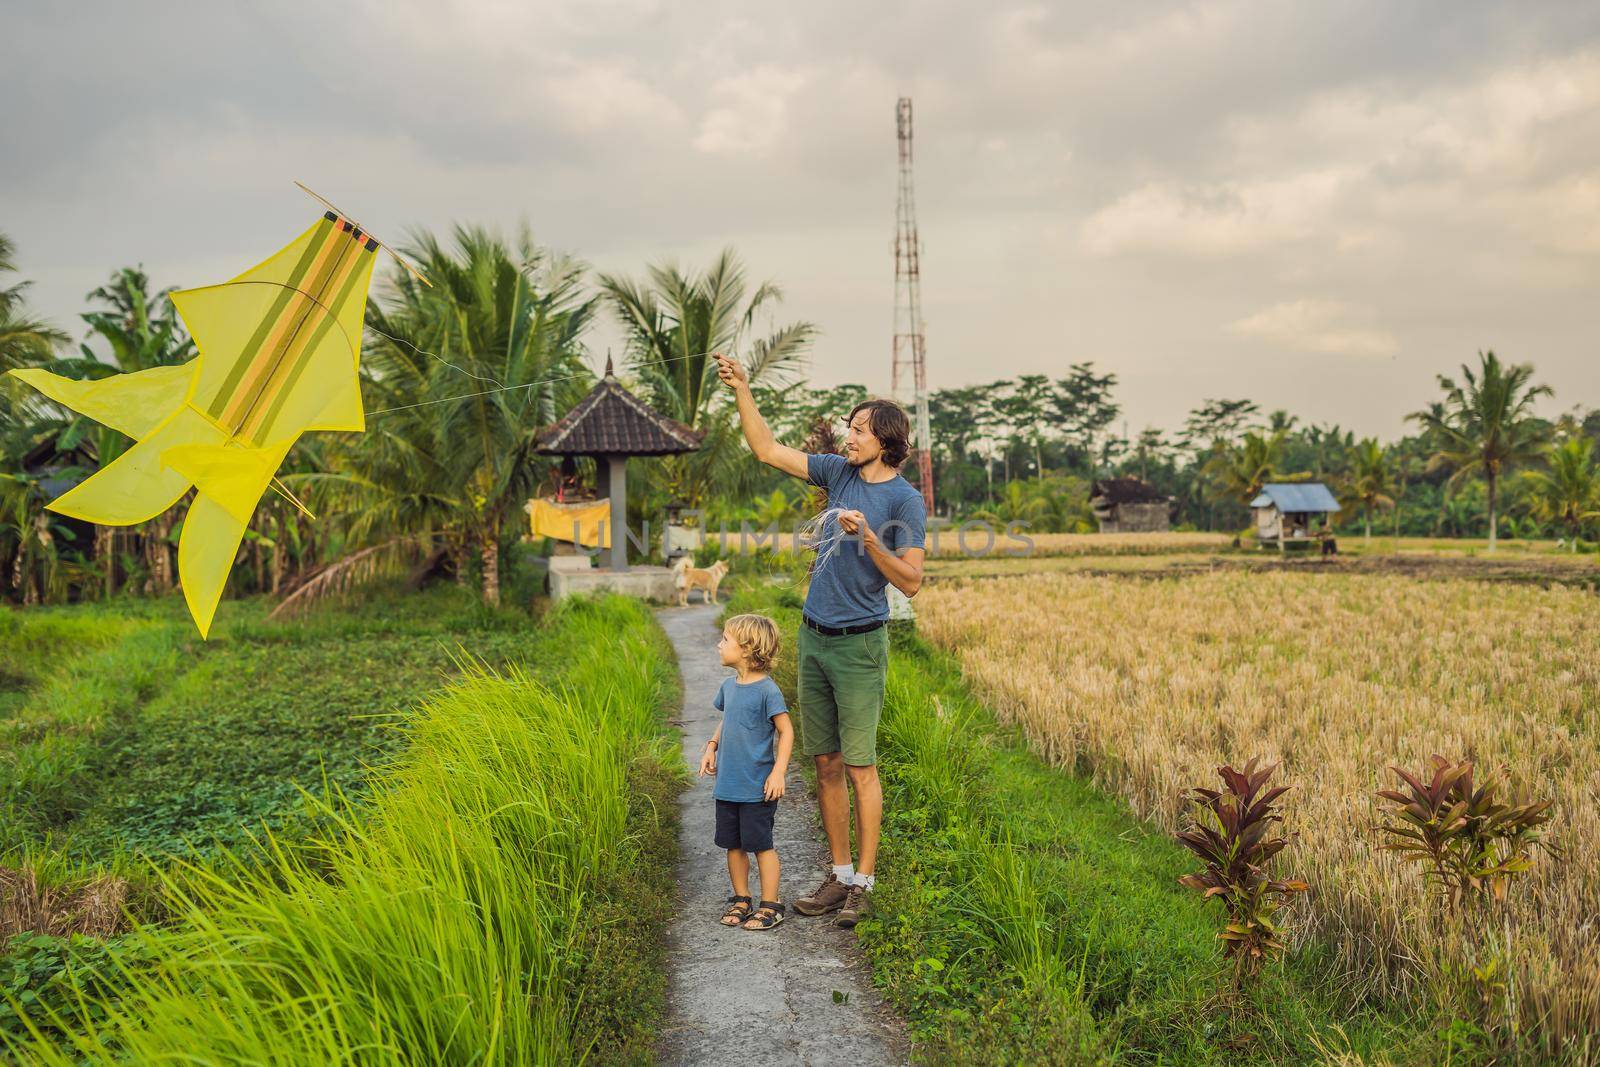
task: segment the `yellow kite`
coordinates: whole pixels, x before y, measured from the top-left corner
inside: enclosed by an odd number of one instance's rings
[[[51,510],[97,524],[129,525],[147,521],[176,504],[192,486],[197,491],[185,519],[179,545],[179,569],[184,596],[203,638],[207,634],[249,520],[287,452],[303,432],[365,429],[358,377],[359,349],[367,292],[379,242],[331,210],[295,240],[263,262],[226,283],[175,292],[171,298],[196,343],[198,354],[191,362],[88,381],[71,380],[35,368],[11,371],[53,400],[137,439],[134,445],[102,470],[47,505]]]

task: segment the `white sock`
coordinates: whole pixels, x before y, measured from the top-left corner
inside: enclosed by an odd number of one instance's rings
[[[848,863],[843,865],[834,865],[832,868],[833,873],[840,882],[845,885],[850,885],[855,877],[853,863]]]
[[[875,887],[875,874],[856,873],[853,880],[854,884],[870,891]]]

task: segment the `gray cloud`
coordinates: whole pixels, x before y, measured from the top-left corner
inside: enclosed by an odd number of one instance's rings
[[[951,386],[1091,359],[1121,375],[1130,425],[1176,425],[1201,398],[1229,394],[1386,436],[1433,393],[1433,377],[1487,347],[1535,364],[1559,394],[1549,410],[1600,401],[1590,309],[1600,261],[1600,13],[1590,4],[1361,3],[750,5],[422,3],[377,4],[7,5],[0,71],[6,107],[0,163],[0,228],[12,235],[42,311],[72,325],[85,293],[116,266],[141,260],[160,284],[202,284],[248,265],[302,226],[308,207],[289,179],[319,187],[384,235],[471,219],[511,228],[526,218],[540,239],[613,271],[671,257],[692,265],[730,242],[790,294],[781,313],[822,325],[812,380],[888,387],[896,95],[914,95],[931,383]]]

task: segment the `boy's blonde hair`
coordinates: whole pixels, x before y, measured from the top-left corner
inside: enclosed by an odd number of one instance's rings
[[[772,619],[758,614],[740,614],[727,619],[724,629],[740,647],[753,670],[766,672],[776,659],[780,641],[778,628]]]

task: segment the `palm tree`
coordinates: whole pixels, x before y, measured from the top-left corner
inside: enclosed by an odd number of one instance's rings
[[[349,548],[367,549],[443,535],[462,575],[465,554],[475,547],[482,558],[482,599],[493,605],[500,601],[499,545],[503,529],[537,487],[545,464],[534,452],[536,430],[553,421],[585,389],[581,336],[592,318],[596,300],[581,295],[582,266],[539,248],[525,229],[514,247],[480,227],[457,227],[452,251],[428,233],[416,234],[406,253],[433,282],[431,289],[400,271],[392,276],[389,307],[368,304],[369,341],[363,362],[373,414],[365,431],[334,470],[285,478],[343,513]]]
[[[186,333],[169,298],[171,288],[150,294],[149,279],[141,267],[126,267],[114,272],[108,284],[91,291],[86,297],[102,306],[81,316],[90,328],[90,338],[104,342],[111,358],[105,361],[86,341],[80,345],[80,357],[58,362],[56,372],[79,378],[99,378],[185,362],[195,355],[194,344]],[[161,594],[171,589],[173,581],[170,537],[176,518],[171,510],[146,523],[143,546],[150,574],[150,588]],[[102,468],[120,456],[131,443],[122,433],[79,415],[71,432],[83,433],[92,444],[97,462]],[[116,591],[116,528],[97,525],[95,533],[95,554],[100,563],[106,596]]]
[[[1530,471],[1525,473],[1535,514],[1544,521],[1554,521],[1566,525],[1572,551],[1576,552],[1579,535],[1584,525],[1600,517],[1600,473],[1593,459],[1594,439],[1575,433],[1546,451],[1548,469]]]
[[[1320,479],[1336,476],[1346,471],[1351,463],[1351,453],[1356,446],[1352,432],[1342,430],[1337,424],[1327,425],[1311,425],[1303,432],[1302,437],[1311,453],[1313,474]]]
[[[4,373],[9,369],[51,362],[58,348],[68,341],[66,334],[30,314],[26,306],[27,280],[0,287],[0,569],[0,587],[11,586],[28,603],[39,602],[57,582],[56,556],[50,521],[37,480],[22,470],[25,457],[58,437],[64,428],[59,409]],[[0,276],[15,273],[14,243],[5,235],[0,233]]]
[[[49,360],[57,348],[67,342],[67,336],[45,322],[30,315],[25,305],[25,295],[32,282],[22,281],[9,286],[0,286],[0,374],[9,369],[39,364]],[[15,246],[9,237],[0,232],[0,277],[17,271],[14,260]]]
[[[1050,501],[1035,488],[1039,482],[1007,481],[1003,487],[999,501],[992,507],[978,510],[973,513],[973,519],[994,524],[1008,524],[1014,522],[1022,522],[1031,525],[1050,513]]]
[[[774,282],[762,282],[750,292],[744,268],[733,248],[723,250],[701,275],[687,274],[673,263],[651,266],[644,283],[611,273],[598,276],[600,288],[626,332],[629,362],[650,402],[658,410],[706,434],[698,451],[661,460],[666,491],[675,502],[698,508],[713,484],[724,485],[750,477],[749,464],[733,465],[735,434],[726,390],[719,389],[713,353],[720,352],[742,360],[752,387],[781,387],[792,382],[803,368],[803,358],[818,329],[806,320],[789,323],[762,337],[753,337],[758,314],[782,300],[782,291]]]
[[[1545,425],[1532,412],[1534,400],[1554,393],[1547,385],[1532,385],[1532,364],[1502,364],[1492,351],[1479,353],[1480,364],[1476,370],[1462,364],[1462,384],[1440,374],[1437,381],[1446,394],[1442,410],[1431,407],[1407,416],[1437,434],[1440,445],[1430,464],[1431,468],[1453,467],[1452,484],[1481,472],[1486,483],[1490,551],[1495,548],[1497,537],[1497,495],[1500,477],[1508,467],[1538,458],[1546,435]]]
[[[25,458],[52,443],[64,428],[64,422],[32,404],[30,389],[15,380],[0,375],[0,590],[8,589],[26,604],[38,603],[53,580],[56,562],[48,512],[44,509],[45,494],[36,475],[24,470]]]
[[[1364,515],[1364,539],[1369,545],[1371,538],[1371,514],[1374,507],[1394,507],[1395,482],[1394,474],[1384,450],[1374,438],[1365,438],[1349,452],[1350,473],[1346,489],[1346,498],[1362,503]]]
[[[1280,431],[1269,435],[1247,432],[1239,445],[1222,447],[1216,450],[1204,465],[1205,472],[1220,491],[1248,505],[1261,491],[1264,484],[1279,476],[1278,466],[1281,459],[1284,434]]]
[[[96,337],[104,341],[110,349],[111,365],[120,371],[129,373],[154,367],[182,363],[194,355],[194,345],[186,334],[169,297],[175,286],[151,294],[148,276],[141,267],[125,267],[113,273],[109,283],[90,292],[86,298],[102,305],[102,309],[88,312],[81,316]],[[85,345],[79,347],[85,359],[101,366],[108,365]]]
[[[1402,506],[1413,470],[1413,457],[1402,445],[1396,445],[1395,466],[1395,475],[1397,482],[1397,489],[1394,506],[1391,510],[1393,525],[1393,535],[1398,543],[1400,528]]]

